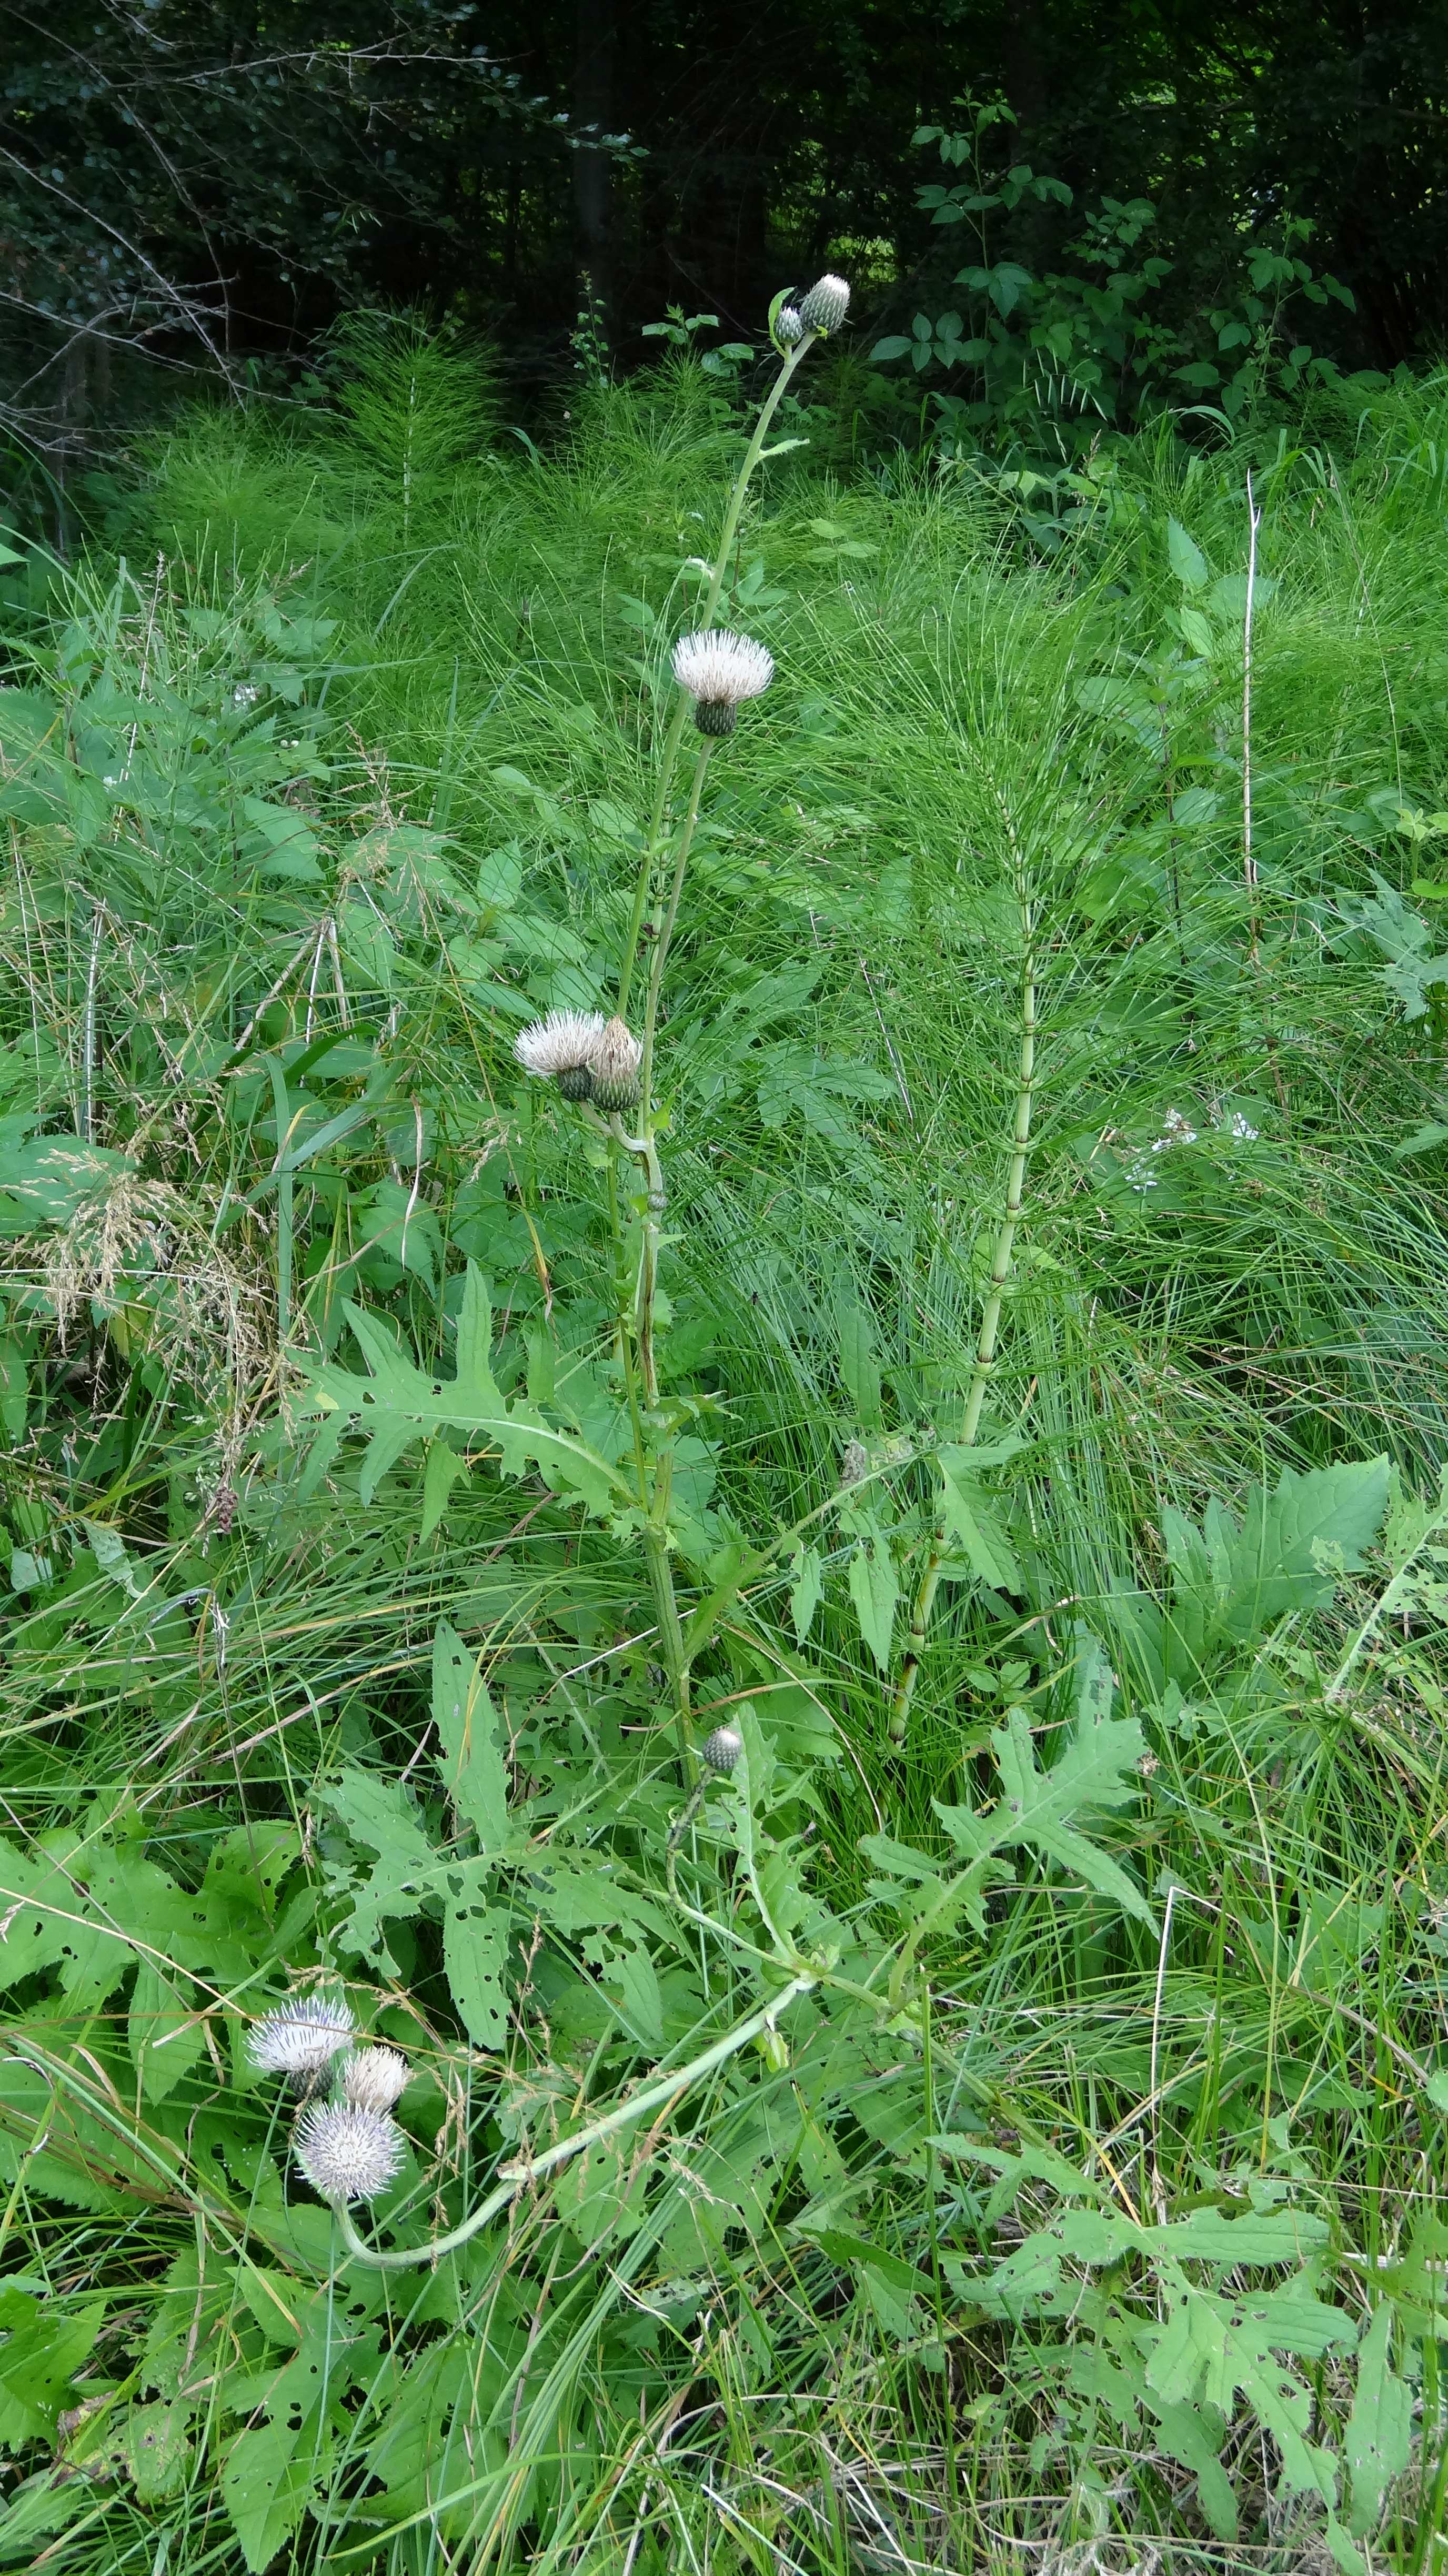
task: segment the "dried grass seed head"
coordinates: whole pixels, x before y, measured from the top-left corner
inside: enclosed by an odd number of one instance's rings
[[[828,334],[840,330],[846,318],[850,301],[849,283],[835,274],[827,273],[818,280],[799,301],[797,308],[800,320],[806,329]]]
[[[341,2099],[346,2106],[379,2114],[390,2112],[409,2081],[410,2070],[406,2058],[397,2050],[384,2045],[375,2045],[350,2054],[341,2063],[339,2088]]]
[[[295,2132],[296,2156],[305,2176],[322,2197],[330,2201],[372,2200],[394,2179],[403,2161],[405,2141],[395,2122],[384,2113],[343,2103],[316,2103],[302,2113]]]
[[[354,2031],[353,2013],[344,1998],[333,1993],[296,1997],[265,2015],[251,2033],[249,2049],[252,2064],[264,2074],[283,2074],[306,2086],[329,2065],[333,2056],[351,2045]]]
[[[592,1092],[590,1059],[607,1026],[602,1014],[560,1008],[522,1030],[514,1041],[514,1054],[527,1073],[540,1078],[557,1080],[562,1095],[572,1100],[588,1099]]]
[[[641,1047],[622,1019],[616,1016],[607,1023],[589,1060],[593,1101],[606,1114],[630,1110],[637,1105],[640,1095]]]
[[[695,722],[702,733],[722,736],[734,730],[739,703],[762,694],[774,677],[774,660],[765,646],[727,630],[715,630],[682,637],[673,649],[672,666],[677,683],[695,700]]]

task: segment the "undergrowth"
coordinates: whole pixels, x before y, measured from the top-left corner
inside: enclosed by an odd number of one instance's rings
[[[518,1073],[512,1040],[541,1010],[611,1008],[673,690],[666,652],[697,610],[745,427],[728,386],[685,362],[589,397],[549,453],[505,429],[467,356],[379,331],[354,346],[351,399],[284,437],[245,415],[200,415],[156,449],[115,555],[8,575],[0,1274],[9,1584],[3,1699],[0,2436],[10,2455],[0,2555],[70,2567],[690,2570],[1432,2568],[1446,2473],[1439,2354],[1445,1862],[1440,1520],[1448,1319],[1440,1186],[1448,1127],[1437,857],[1448,818],[1448,611],[1442,603],[1444,387],[1388,396],[1352,442],[1199,452],[1146,432],[1040,493],[910,463],[834,482],[787,444],[751,486],[720,612],[772,650],[777,679],[709,766],[657,1044],[664,1220],[649,1466],[667,1449],[670,1577],[698,1648],[682,1738],[625,1472],[627,1341],[604,1129]],[[371,2269],[301,2179],[247,2036],[267,2005],[321,1989],[409,2058],[405,2163],[366,2231],[416,2268]],[[1028,988],[1036,1017],[1019,1225],[1000,1260]],[[438,2261],[427,2250],[515,2164],[499,2215]],[[725,1726],[742,1749],[703,1795],[689,1729]],[[642,2125],[605,2114],[715,2051]]]

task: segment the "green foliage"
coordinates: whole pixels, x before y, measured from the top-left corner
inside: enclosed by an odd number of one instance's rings
[[[1410,2552],[1437,2437],[1442,2222],[1426,2199],[1445,2091],[1440,1818],[1444,1258],[1426,1131],[1445,1122],[1431,1018],[1386,985],[1378,929],[1434,899],[1411,874],[1443,797],[1436,395],[1364,425],[1360,459],[1252,451],[1264,506],[1254,634],[1254,908],[1241,874],[1243,450],[1122,449],[1077,515],[1035,526],[1037,494],[817,479],[798,450],[750,490],[724,605],[766,638],[781,675],[711,760],[659,1031],[653,1399],[630,1405],[651,1190],[612,1142],[511,1054],[519,1027],[552,1007],[595,1009],[613,992],[672,703],[664,656],[691,614],[742,436],[721,382],[671,360],[643,389],[599,391],[558,455],[471,460],[446,422],[477,390],[445,348],[415,372],[438,396],[435,460],[409,490],[385,351],[361,426],[199,424],[131,505],[186,568],[141,585],[114,563],[53,575],[0,696],[7,868],[0,1056],[7,1824],[0,1856],[0,2413],[16,2479],[5,2546],[76,2560],[549,2567],[865,2558],[1013,2565],[1023,2545]],[[290,2151],[286,2092],[247,2056],[255,2016],[284,1995],[342,1986],[365,2037],[408,2057],[397,2178],[358,2222],[391,2274],[344,2258]],[[1022,1223],[1001,1265],[1009,1143],[1016,1136],[1024,865],[1038,926],[1041,1005]],[[733,1766],[695,1779],[678,1741],[738,1732]],[[903,1670],[918,1657],[903,1742],[890,1733]],[[980,1326],[996,1285],[1000,1335],[981,1375]]]
[[[1237,273],[1206,310],[1184,313],[1169,287],[1175,262],[1150,251],[1158,213],[1150,198],[1104,196],[1063,252],[1075,265],[1038,274],[998,248],[1000,228],[1019,234],[1024,210],[1072,205],[1071,188],[1022,161],[996,168],[1000,134],[1017,119],[999,100],[975,106],[966,130],[921,126],[913,137],[917,148],[937,147],[942,164],[967,172],[961,181],[920,186],[916,204],[935,227],[970,227],[978,254],[950,282],[968,291],[964,308],[914,315],[909,334],[887,333],[870,351],[876,364],[910,358],[914,372],[961,370],[970,393],[933,391],[937,439],[959,457],[1006,441],[1072,458],[1096,447],[1103,424],[1128,429],[1154,418],[1168,405],[1208,405],[1226,423],[1256,418],[1278,406],[1300,410],[1304,395],[1320,387],[1361,397],[1383,384],[1381,375],[1361,372],[1345,381],[1333,358],[1313,353],[1298,306],[1353,305],[1351,292],[1330,274],[1318,279],[1303,252],[1314,225],[1299,215],[1280,218],[1277,239],[1245,226],[1232,254]],[[1196,550],[1173,521],[1173,570],[1179,548]]]

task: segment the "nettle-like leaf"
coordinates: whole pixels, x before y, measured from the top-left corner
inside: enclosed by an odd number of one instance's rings
[[[1284,1468],[1274,1493],[1254,1492],[1240,1524],[1220,1500],[1209,1503],[1201,1529],[1171,1508],[1163,1512],[1162,1535],[1173,1579],[1169,1607],[1120,1599],[1117,1614],[1124,1644],[1135,1650],[1158,1691],[1171,1678],[1185,1684],[1223,1656],[1258,1638],[1282,1616],[1329,1607],[1342,1575],[1359,1572],[1388,1512],[1390,1461],[1382,1456],[1299,1474]]]
[[[520,1478],[532,1463],[557,1495],[582,1501],[590,1512],[604,1514],[629,1491],[618,1471],[581,1437],[550,1425],[534,1405],[504,1400],[490,1368],[491,1310],[481,1272],[469,1262],[457,1333],[457,1367],[451,1380],[426,1372],[399,1351],[384,1323],[350,1302],[345,1311],[371,1373],[364,1379],[331,1362],[314,1366],[311,1372],[313,1410],[325,1416],[322,1439],[338,1417],[369,1437],[358,1489],[364,1506],[370,1503],[383,1476],[418,1439],[455,1429],[498,1455],[503,1473]]]

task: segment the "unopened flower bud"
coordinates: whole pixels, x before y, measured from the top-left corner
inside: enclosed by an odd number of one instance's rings
[[[375,2045],[352,2053],[343,2061],[340,2071],[340,2093],[343,2102],[351,2108],[381,2114],[390,2112],[409,2081],[409,2065],[400,2051],[384,2045]]]
[[[798,310],[792,304],[784,304],[776,316],[774,328],[775,338],[781,345],[795,345],[803,337],[805,328]]]
[[[607,1023],[597,1041],[589,1061],[593,1102],[605,1114],[628,1111],[639,1102],[642,1049],[623,1020],[615,1016]]]
[[[710,1734],[702,1749],[704,1762],[713,1770],[726,1775],[733,1770],[744,1750],[743,1737],[737,1729],[728,1725],[721,1725]]]
[[[797,309],[800,321],[806,329],[828,334],[840,330],[846,318],[850,300],[849,283],[836,275],[827,273],[817,281],[799,301]]]

